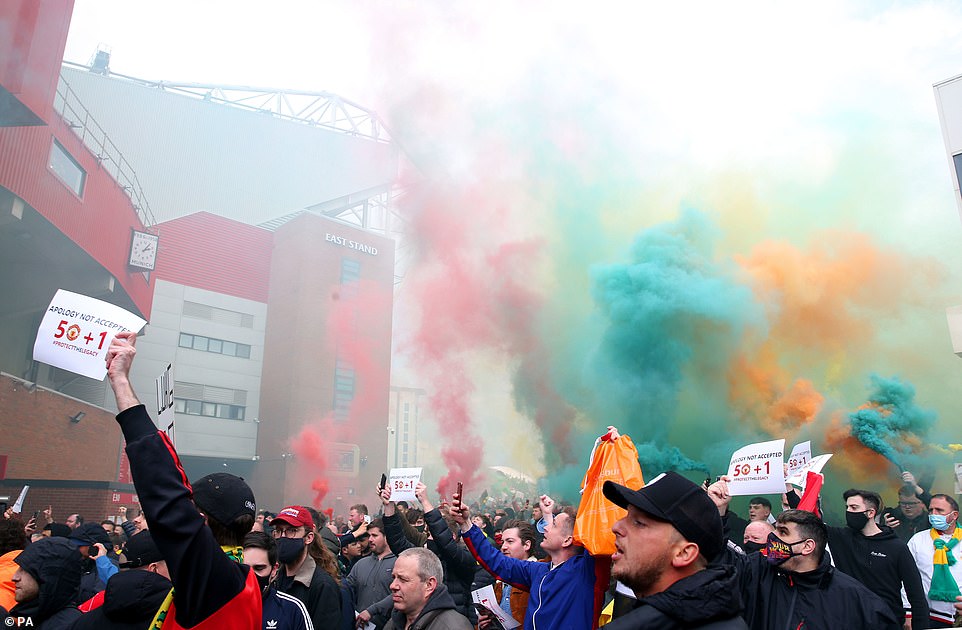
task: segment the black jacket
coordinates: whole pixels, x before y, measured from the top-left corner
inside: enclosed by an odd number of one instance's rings
[[[95,561],[89,558],[84,558],[81,562],[82,574],[78,598],[78,602],[85,602],[105,589],[105,584],[100,580]]]
[[[411,625],[409,630],[473,630],[473,624],[466,618],[456,611],[454,601],[448,592],[444,584],[439,584],[436,589],[429,598],[421,612]],[[384,630],[403,630],[407,627],[405,615],[395,610],[391,618]]]
[[[607,630],[749,630],[740,613],[742,605],[733,566],[711,566],[706,569],[676,582],[663,592],[640,599],[636,609],[604,626]]]
[[[160,574],[145,570],[127,570],[116,574],[108,580],[102,605],[81,617],[70,626],[70,630],[145,630],[160,608],[172,587],[171,582]]]
[[[427,541],[427,547],[439,557],[443,571],[443,581],[449,595],[454,602],[456,610],[470,620],[473,625],[477,621],[471,595],[472,585],[478,565],[470,551],[456,539],[437,508],[424,514],[424,519],[433,539]],[[385,533],[392,551],[396,555],[415,545],[404,536],[399,520],[402,516],[396,513],[390,516],[384,516]]]
[[[32,627],[47,630],[57,630],[68,627],[81,614],[75,605],[81,578],[81,555],[73,543],[64,538],[54,537],[40,540],[27,546],[17,557],[15,561],[22,569],[30,573],[39,583],[39,594],[35,599],[15,605],[9,612],[10,617],[29,617],[33,623]],[[0,613],[0,619],[6,618],[4,614]]]
[[[190,628],[216,615],[218,621],[238,630],[246,628],[257,629],[262,626],[262,597],[256,580],[249,568],[230,559],[221,548],[192,501],[192,489],[178,457],[166,435],[155,427],[142,404],[121,411],[117,418],[127,443],[126,449],[135,486],[155,543],[166,562],[174,588],[174,621],[183,628]],[[164,627],[172,627],[168,618]]]
[[[885,602],[856,580],[831,566],[827,553],[823,555],[820,565],[815,570],[804,573],[786,572],[770,565],[762,554],[758,552],[745,556],[726,547],[716,562],[734,564],[739,589],[745,605],[744,618],[752,630],[809,630],[851,628],[870,628],[874,630],[901,630],[902,626]]]
[[[923,588],[920,575],[914,560],[905,543],[897,537],[893,529],[883,528],[881,533],[868,538],[848,527],[828,527],[830,549],[836,568],[853,577],[883,599],[893,612],[897,619],[903,619],[904,615],[901,594],[903,584],[912,608],[913,630],[927,629],[928,609],[927,596]]]

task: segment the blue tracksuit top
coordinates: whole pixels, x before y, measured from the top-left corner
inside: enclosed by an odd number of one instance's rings
[[[499,579],[529,592],[530,596],[523,625],[525,630],[591,630],[594,611],[594,599],[595,565],[594,558],[584,550],[552,570],[549,563],[520,561],[506,556],[486,539],[482,531],[475,525],[462,536],[468,548],[484,568]]]

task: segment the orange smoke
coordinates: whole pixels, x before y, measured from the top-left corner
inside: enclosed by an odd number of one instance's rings
[[[806,379],[793,379],[780,365],[770,343],[765,343],[751,359],[744,355],[737,357],[728,373],[729,395],[733,405],[749,417],[755,418],[766,432],[773,436],[792,438],[799,429],[815,420],[823,406],[824,398],[815,388],[813,383]]]
[[[880,479],[885,479],[890,475],[893,464],[883,456],[865,446],[856,438],[851,435],[849,427],[845,421],[843,412],[834,412],[830,424],[825,436],[824,445],[826,452],[831,452],[835,455],[832,460],[832,465],[843,468],[853,480],[863,482],[876,482]]]
[[[811,350],[821,354],[843,350],[871,340],[874,334],[872,315],[876,313],[891,313],[911,295],[926,267],[881,250],[864,234],[834,232],[821,235],[808,252],[787,243],[770,241],[759,244],[747,257],[735,256],[736,260],[750,276],[757,297],[767,308],[772,326],[769,338],[782,344],[787,343],[799,351]]]
[[[863,234],[832,232],[820,235],[809,249],[803,250],[789,243],[769,241],[757,245],[749,255],[734,257],[749,278],[756,298],[764,307],[769,327],[764,338],[746,343],[755,347],[736,359],[728,372],[729,396],[733,406],[773,436],[788,437],[816,419],[825,401],[819,390],[825,383],[817,385],[809,378],[814,374],[824,374],[826,357],[859,356],[859,350],[872,342],[875,336],[874,319],[894,314],[907,303],[917,301],[923,290],[918,279],[935,278],[937,269],[925,261],[908,261],[889,251],[884,252]]]

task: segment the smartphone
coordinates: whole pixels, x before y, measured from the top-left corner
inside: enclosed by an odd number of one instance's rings
[[[41,511],[36,511],[33,516],[34,522],[39,524],[42,513]]]
[[[382,492],[385,489],[387,480],[386,476],[383,472],[380,479],[380,483],[379,488]]]
[[[463,496],[463,484],[462,482],[458,482],[457,487],[457,495],[459,502],[462,502]]]

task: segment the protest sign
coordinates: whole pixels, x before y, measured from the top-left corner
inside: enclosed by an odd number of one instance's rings
[[[25,499],[27,493],[30,487],[29,485],[25,485],[13,506],[13,511],[19,515],[22,511],[23,503]]]
[[[499,605],[495,596],[493,586],[489,585],[473,591],[472,592],[472,601],[479,610],[482,608],[490,614],[504,630],[511,630],[521,625],[514,618],[507,614]]]
[[[832,454],[823,454],[813,458],[806,464],[800,468],[796,474],[789,476],[786,480],[787,483],[804,488],[808,471],[819,473],[832,456]]]
[[[730,495],[759,495],[780,493],[784,492],[784,438],[766,442],[751,444],[739,449],[733,454],[728,471],[731,480],[728,484]]]
[[[174,427],[175,414],[174,409],[174,391],[173,387],[174,383],[172,371],[172,364],[168,364],[167,368],[160,376],[155,379],[157,398],[157,406],[158,426],[164,428],[172,444],[176,447]]]
[[[105,360],[109,345],[118,332],[139,332],[147,321],[117,306],[92,298],[60,289],[53,298],[41,322],[34,346],[33,359],[92,379],[103,380],[107,373]]]
[[[805,441],[794,446],[792,450],[791,454],[786,462],[788,466],[788,470],[787,475],[790,477],[794,475],[812,459],[811,450],[811,441]]]
[[[389,482],[391,490],[391,500],[395,502],[403,500],[410,502],[416,502],[415,492],[415,488],[420,480],[422,468],[395,468],[390,470],[390,478]]]

